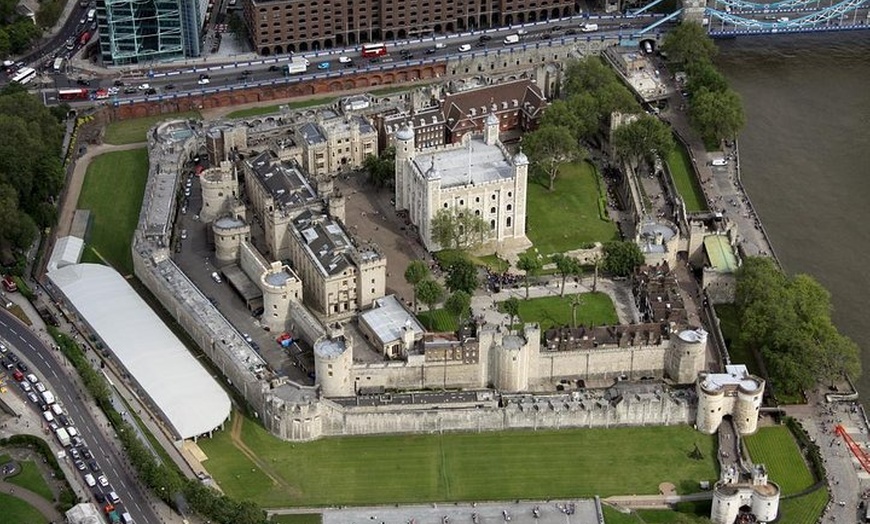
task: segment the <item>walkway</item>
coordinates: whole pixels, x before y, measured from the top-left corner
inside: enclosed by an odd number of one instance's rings
[[[31,491],[11,483],[0,480],[0,492],[4,493],[17,498],[27,503],[36,509],[50,522],[64,522],[64,516],[59,513],[54,507],[54,503],[45,499],[39,495]]]

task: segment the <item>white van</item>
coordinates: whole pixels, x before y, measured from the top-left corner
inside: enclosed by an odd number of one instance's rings
[[[459,52],[466,52],[471,50],[472,48],[470,44],[462,44],[464,45],[460,45],[458,49]]]
[[[71,426],[67,428],[66,429],[70,437],[75,437],[79,435],[79,434],[76,428],[72,426]]]
[[[64,414],[63,410],[57,403],[51,405],[51,411],[55,414],[53,415],[58,416]]]
[[[123,524],[134,524],[134,521],[132,517],[128,512],[123,512],[125,513],[122,513],[121,517]]]
[[[51,411],[44,411],[43,414],[44,419],[49,423],[53,422],[54,421],[54,417]]]
[[[96,9],[90,9],[87,14],[87,18],[88,22],[92,22],[95,18],[96,13]]]
[[[89,473],[84,476],[84,479],[86,483],[89,487],[94,487],[96,486],[96,482],[92,474]]]
[[[728,164],[728,160],[724,158],[717,158],[712,160],[711,164],[714,166],[719,166],[717,167],[725,166]]]
[[[503,41],[504,45],[509,45],[518,43],[520,39],[518,34],[514,34],[506,36]]]

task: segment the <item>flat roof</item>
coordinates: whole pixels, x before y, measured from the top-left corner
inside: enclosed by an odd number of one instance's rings
[[[479,184],[504,179],[511,179],[514,175],[513,165],[509,162],[501,148],[496,145],[489,145],[480,139],[471,139],[468,143],[461,146],[422,152],[413,159],[418,170],[429,177],[429,172],[434,163],[434,169],[441,180],[440,186],[444,188],[474,184]]]
[[[289,206],[303,205],[316,199],[316,193],[300,170],[294,165],[288,162],[282,162],[270,151],[266,151],[246,161],[249,167],[259,181],[269,192],[276,204],[282,207]]]
[[[735,272],[738,268],[737,258],[727,237],[720,235],[709,235],[704,238],[704,247],[711,265],[715,270],[723,272]]]
[[[704,376],[701,385],[704,388],[710,391],[717,391],[738,386],[747,391],[753,392],[759,389],[761,385],[755,377],[751,375],[745,365],[741,364],[725,365],[725,373],[709,373]]]
[[[229,417],[231,406],[229,396],[115,269],[97,264],[75,264],[52,271],[47,275],[90,326],[157,406],[180,439],[188,439],[215,430]]]
[[[354,265],[351,254],[357,249],[344,229],[338,222],[327,216],[306,211],[293,220],[293,225],[301,238],[310,256],[315,262],[324,276],[335,275],[340,273],[350,266]],[[380,256],[376,251],[363,249],[357,254],[365,260],[376,258]]]
[[[360,314],[360,321],[365,323],[383,345],[402,338],[402,334],[406,325],[412,328],[416,335],[421,335],[426,331],[415,316],[403,306],[393,294],[375,300],[373,308]]]

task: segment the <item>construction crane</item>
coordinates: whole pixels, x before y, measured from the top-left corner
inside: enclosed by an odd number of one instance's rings
[[[870,473],[870,457],[867,453],[858,443],[854,441],[842,425],[838,424],[835,428],[835,433],[843,438],[853,455],[855,456],[866,472]]]

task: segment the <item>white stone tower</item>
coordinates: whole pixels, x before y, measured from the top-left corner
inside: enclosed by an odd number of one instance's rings
[[[484,142],[488,145],[495,145],[499,140],[500,123],[498,118],[494,113],[490,113],[485,120],[484,133]]]
[[[212,227],[214,235],[215,251],[216,260],[221,264],[235,263],[238,259],[241,242],[250,240],[250,226],[241,219],[234,216],[225,216],[217,219],[213,222]]]
[[[499,344],[498,336],[494,337],[496,345],[491,356],[494,360],[493,382],[496,389],[507,392],[514,392],[527,391],[529,387],[529,369],[534,342],[540,340],[540,330],[537,324],[526,324],[522,335],[508,334],[502,337]]]
[[[290,302],[295,300],[301,302],[303,297],[302,292],[302,283],[289,267],[283,265],[279,262],[272,262],[270,268],[260,277],[260,286],[263,293],[263,311],[261,322],[263,326],[274,332],[283,332],[286,328],[290,313]]]
[[[203,204],[200,213],[200,219],[207,224],[219,216],[229,212],[231,207],[238,197],[238,178],[233,164],[228,161],[222,161],[219,167],[205,170],[200,177],[200,182]]]
[[[351,379],[352,371],[352,348],[349,340],[342,335],[331,335],[330,337],[321,339],[314,344],[315,372],[315,383],[320,386],[323,397],[335,397],[352,396],[354,392],[354,385]]]
[[[696,427],[698,431],[709,434],[715,433],[725,416],[731,416],[736,430],[741,436],[756,432],[758,419],[765,383],[761,378],[750,374],[744,365],[726,365],[726,373],[700,373],[696,387],[698,402],[696,417]]]
[[[665,373],[674,381],[681,384],[690,384],[696,380],[699,372],[705,369],[705,361],[708,333],[701,328],[694,330],[684,330],[671,337],[671,345],[665,353]]]
[[[415,137],[413,129],[409,125],[403,127],[396,132],[395,187],[395,203],[396,209],[407,209],[409,206],[409,183],[407,179],[409,175],[409,163],[413,158],[415,154]]]

